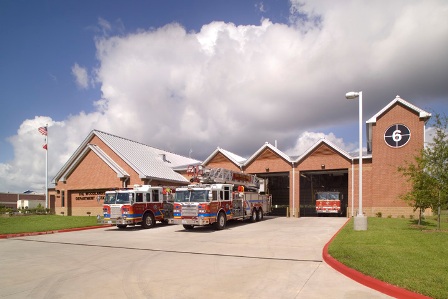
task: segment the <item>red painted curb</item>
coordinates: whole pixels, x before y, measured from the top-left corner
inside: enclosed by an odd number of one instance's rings
[[[52,231],[36,232],[23,233],[9,234],[4,234],[0,235],[0,239],[14,238],[17,237],[32,236],[41,235],[58,233],[76,231],[86,230],[91,229],[102,228],[112,226],[108,224],[104,225],[92,226],[87,227],[75,228],[56,230]]]
[[[353,269],[348,267],[335,259],[328,253],[328,248],[331,243],[336,236],[349,221],[349,218],[346,223],[336,233],[324,247],[322,255],[325,262],[337,271],[354,280],[366,286],[376,290],[385,294],[396,298],[417,299],[429,299],[431,298],[390,284],[366,275]]]

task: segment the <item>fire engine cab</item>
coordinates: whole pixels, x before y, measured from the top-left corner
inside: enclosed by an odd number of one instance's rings
[[[173,217],[172,189],[158,186],[144,185],[136,185],[131,189],[127,189],[113,190],[105,192],[105,196],[103,208],[103,223],[113,224],[122,229],[129,225],[142,225],[143,228],[150,228],[154,227],[157,221],[168,223],[167,219]]]
[[[316,192],[316,211],[318,216],[324,215],[327,214],[335,214],[340,215],[342,212],[341,208],[341,204],[342,194],[339,192],[331,192],[325,191],[327,192]]]
[[[176,188],[174,203],[174,218],[169,220],[169,223],[182,224],[185,229],[189,230],[197,226],[213,225],[216,229],[221,230],[225,228],[227,221],[232,220],[250,220],[254,222],[262,220],[265,215],[271,212],[272,199],[270,195],[266,194],[262,194],[264,189],[260,179],[253,175],[231,171],[223,168],[209,169],[205,169],[197,168],[189,168],[188,173],[193,174],[192,182],[199,182],[188,186]]]

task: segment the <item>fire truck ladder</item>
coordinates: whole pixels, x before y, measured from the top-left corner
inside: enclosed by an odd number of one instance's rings
[[[249,187],[259,188],[259,179],[254,175],[238,172],[222,168],[216,168],[212,169],[207,169],[202,175],[201,183],[228,183],[238,185],[243,185]]]

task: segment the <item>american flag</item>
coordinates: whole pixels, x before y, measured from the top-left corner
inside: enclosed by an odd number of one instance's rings
[[[46,136],[47,134],[47,127],[39,127],[38,130],[41,134]]]

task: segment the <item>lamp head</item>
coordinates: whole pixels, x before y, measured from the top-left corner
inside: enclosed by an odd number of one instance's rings
[[[346,99],[355,99],[359,97],[360,92],[350,92],[346,93]]]

